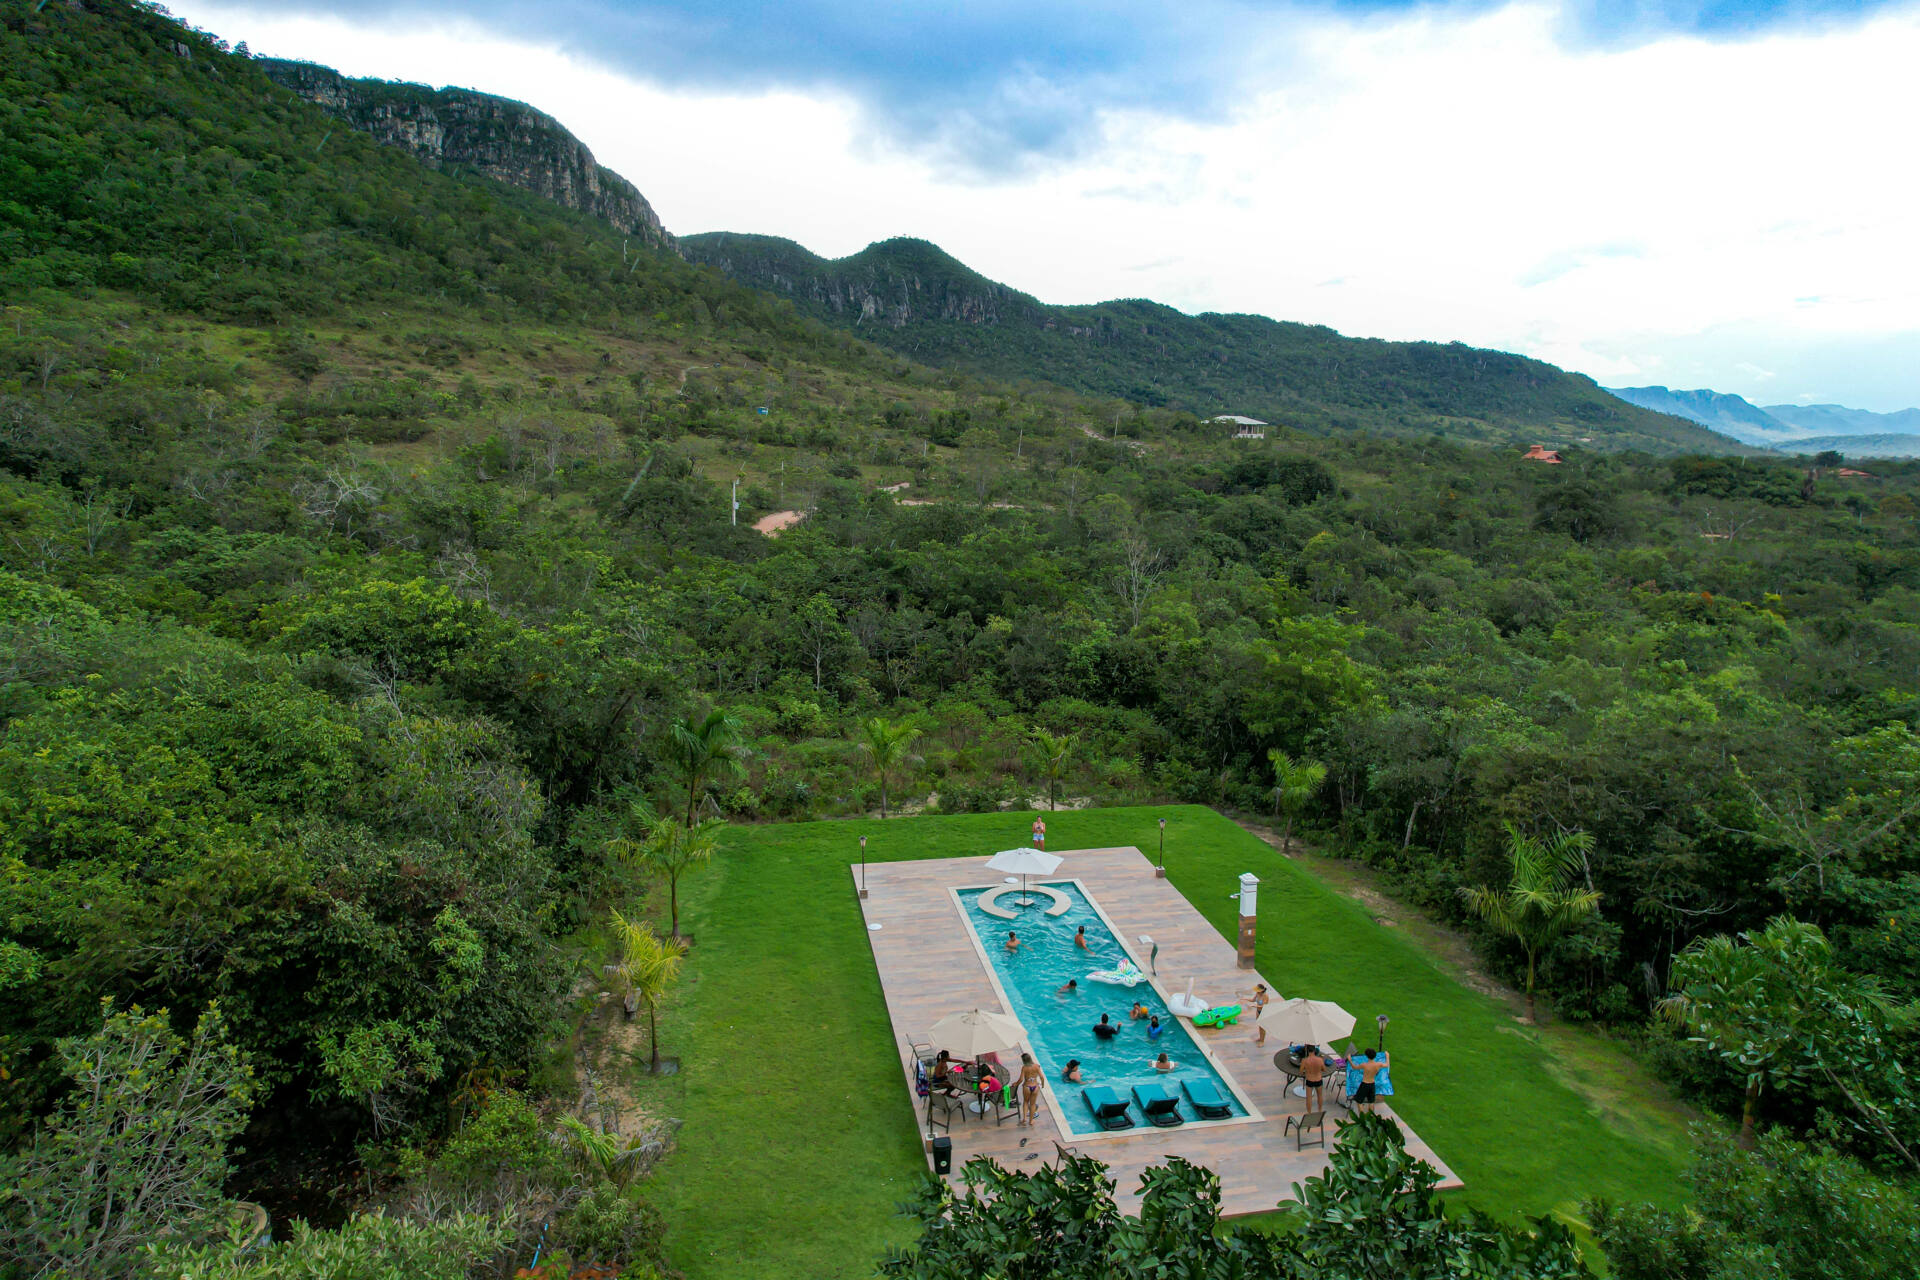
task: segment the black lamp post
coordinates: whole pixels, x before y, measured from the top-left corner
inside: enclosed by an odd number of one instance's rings
[[[1376,1017],[1378,1032],[1377,1051],[1384,1052],[1384,1038],[1389,1019],[1387,1015],[1381,1014]]]
[[[1166,874],[1164,862],[1164,850],[1167,821],[1165,817],[1161,817],[1158,821],[1159,839],[1159,864],[1156,870],[1156,878],[1165,878]]]
[[[860,884],[858,895],[859,899],[866,899],[868,895],[865,879],[865,859],[867,840],[866,835],[860,835],[859,840],[861,855],[861,867]]]

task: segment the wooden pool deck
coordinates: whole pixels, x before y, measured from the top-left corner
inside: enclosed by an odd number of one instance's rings
[[[1076,1090],[1050,1081],[1038,1120],[1031,1129],[977,1115],[952,1122],[954,1184],[967,1159],[985,1155],[1016,1171],[1053,1160],[1057,1141],[1104,1161],[1118,1184],[1117,1201],[1126,1212],[1137,1212],[1140,1173],[1175,1154],[1214,1170],[1221,1179],[1223,1215],[1262,1213],[1293,1197],[1293,1185],[1325,1169],[1328,1151],[1311,1146],[1299,1151],[1284,1122],[1305,1110],[1306,1101],[1284,1093],[1284,1079],[1271,1063],[1277,1041],[1255,1045],[1256,1023],[1245,1019],[1235,1027],[1197,1030],[1199,1041],[1260,1118],[1163,1130],[1142,1127],[1116,1134],[1074,1135],[1059,1122],[1060,1106],[1082,1106]],[[871,941],[902,1065],[902,1104],[911,1107],[924,1137],[925,1102],[914,1095],[911,1040],[923,1040],[937,1019],[976,1007],[1008,1013],[951,890],[1000,884],[985,855],[973,858],[866,864],[867,899],[862,903]],[[1079,879],[1143,970],[1150,960],[1135,940],[1148,933],[1159,945],[1155,987],[1163,998],[1182,992],[1192,977],[1196,995],[1213,1004],[1241,1003],[1262,975],[1238,968],[1235,950],[1168,881],[1156,878],[1150,861],[1136,848],[1067,850],[1053,881]],[[1443,1188],[1461,1185],[1444,1163],[1402,1122],[1409,1149],[1441,1171]],[[1329,1092],[1327,1147],[1335,1146],[1337,1121],[1346,1115]],[[1274,991],[1274,1000],[1317,993],[1304,991]],[[1373,1010],[1352,1010],[1365,1025]],[[1417,1087],[1417,1081],[1396,1081],[1397,1088]]]

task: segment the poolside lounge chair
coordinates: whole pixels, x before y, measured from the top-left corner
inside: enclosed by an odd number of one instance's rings
[[[1178,1096],[1166,1086],[1158,1082],[1149,1082],[1132,1087],[1132,1097],[1150,1124],[1164,1128],[1176,1127],[1184,1123],[1184,1118],[1178,1112]]]
[[[1091,1086],[1083,1090],[1083,1096],[1097,1121],[1105,1130],[1122,1130],[1134,1127],[1134,1122],[1128,1114],[1128,1103],[1109,1086]]]
[[[1232,1116],[1231,1107],[1212,1081],[1204,1079],[1182,1081],[1182,1086],[1190,1103],[1201,1119],[1223,1119]]]

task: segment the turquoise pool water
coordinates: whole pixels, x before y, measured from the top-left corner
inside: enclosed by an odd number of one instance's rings
[[[998,906],[1016,911],[1019,919],[1007,921],[983,912],[976,903],[983,889],[958,890],[957,896],[1019,1021],[1060,1105],[1063,1122],[1076,1137],[1101,1133],[1080,1093],[1085,1084],[1105,1084],[1127,1101],[1137,1129],[1148,1128],[1129,1092],[1135,1084],[1164,1083],[1180,1096],[1179,1112],[1189,1125],[1200,1121],[1179,1084],[1184,1079],[1210,1079],[1238,1117],[1248,1112],[1182,1021],[1173,1016],[1151,984],[1144,981],[1131,988],[1088,981],[1088,972],[1115,968],[1129,957],[1076,882],[1046,881],[1072,901],[1070,909],[1056,918],[1044,915],[1049,899],[1035,893],[1033,907],[1019,908],[1017,891],[999,897]],[[1164,1029],[1158,1039],[1148,1039],[1148,1020],[1133,1021],[1127,1014],[1135,1001],[1145,1004]],[[1059,1074],[1071,1058],[1081,1062],[1083,1085],[1066,1085]],[[1121,1034],[1102,1040],[1090,1030],[1104,1012]],[[1156,1072],[1153,1061],[1163,1049],[1175,1066],[1171,1072]],[[1085,951],[1074,946],[1075,931],[1084,925],[1089,946]],[[1004,946],[1009,930],[1018,933],[1020,950],[1009,953]],[[1079,980],[1078,992],[1062,995],[1059,989],[1071,979]]]

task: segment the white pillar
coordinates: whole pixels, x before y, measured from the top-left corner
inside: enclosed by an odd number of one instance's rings
[[[1257,889],[1259,881],[1252,873],[1243,873],[1239,878],[1240,885],[1239,900],[1240,912],[1237,944],[1238,956],[1238,968],[1253,969],[1255,961]]]

